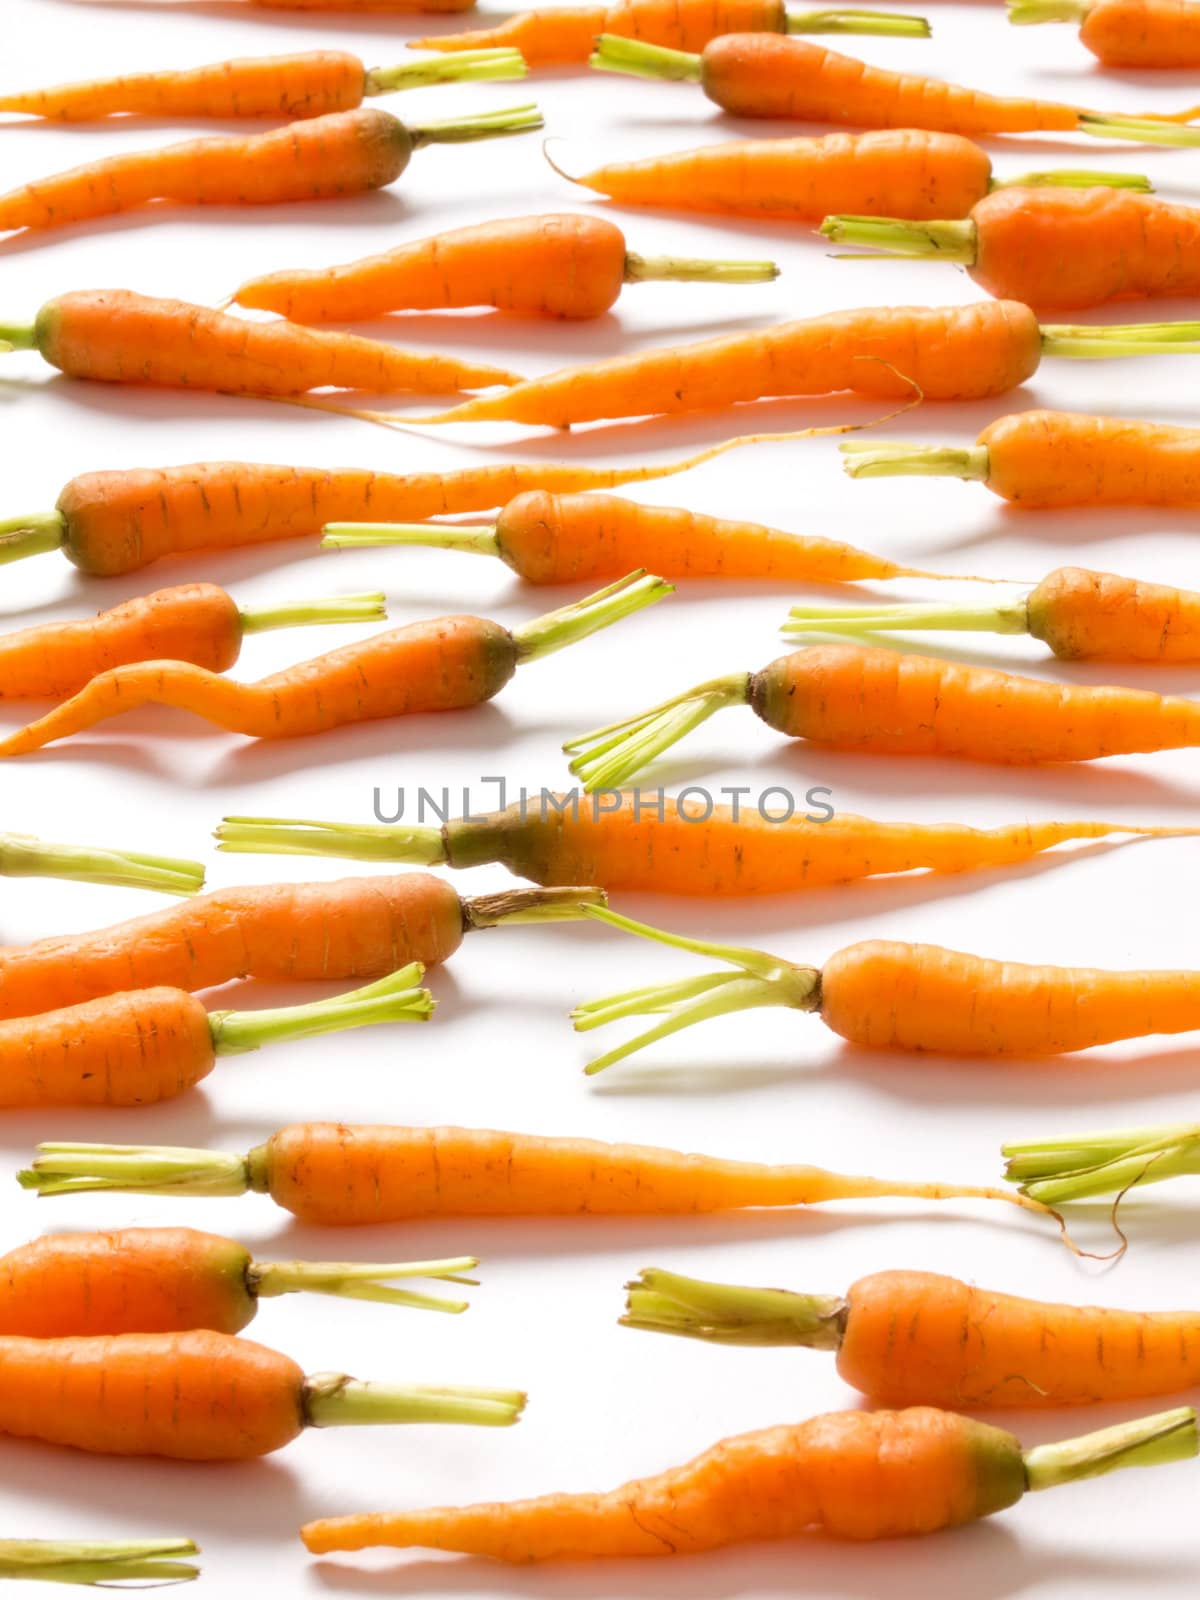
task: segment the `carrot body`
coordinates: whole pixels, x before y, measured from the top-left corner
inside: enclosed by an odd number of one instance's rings
[[[607,1494],[559,1494],[515,1503],[326,1519],[301,1530],[306,1546],[314,1553],[361,1549],[373,1545],[420,1546],[486,1556],[515,1563],[583,1557],[667,1555],[702,1551],[745,1542],[790,1538],[815,1532],[858,1541],[921,1534],[966,1523],[1014,1504],[1025,1491],[1025,1471],[1018,1441],[999,1429],[948,1413],[918,1407],[902,1412],[843,1412],[730,1438],[680,1468],[630,1482]]]
[[[246,0],[246,3],[266,9],[303,12],[310,11],[342,12],[351,15],[406,15],[416,13],[454,13],[473,9],[476,0]]]
[[[1200,67],[1200,8],[1191,0],[1093,0],[1080,28],[1081,41],[1106,67],[1183,69]]]
[[[267,981],[379,978],[414,960],[432,964],[445,959],[459,946],[464,929],[463,905],[447,883],[423,872],[321,883],[247,887],[200,895],[178,905],[104,929],[0,948],[0,1018],[25,1017],[125,991],[165,986],[196,991],[250,976]]]
[[[1051,574],[1028,596],[1026,604],[1030,634],[1046,642],[1059,658],[1107,661],[1137,661],[1194,663],[1200,661],[1200,593],[1077,568],[1062,568]]]
[[[990,424],[978,437],[988,456],[987,486],[1011,504],[1033,509],[1073,506],[1136,505],[1180,508],[1200,507],[1200,430],[1135,420],[1038,410],[1005,416]]]

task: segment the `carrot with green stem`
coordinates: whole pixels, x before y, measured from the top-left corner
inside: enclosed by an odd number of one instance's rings
[[[230,60],[188,69],[143,72],[0,95],[0,113],[17,113],[34,118],[65,122],[94,121],[115,116],[209,118],[270,118],[304,119],[357,109],[366,98],[452,81],[509,80],[524,77],[527,68],[519,52],[511,49],[486,49],[468,52],[452,60],[432,59],[371,69],[349,52],[325,50]]]
[[[29,183],[0,196],[0,231],[49,229],[152,206],[197,205],[253,206],[341,198],[376,190],[397,181],[415,152],[432,144],[458,144],[539,129],[543,122],[535,106],[523,105],[454,119],[410,125],[375,107],[320,116],[257,134],[198,138],[170,146],[118,154]]]
[[[1021,1194],[1054,1197],[1054,1203],[1114,1194],[1114,1212],[1130,1189],[1200,1173],[1200,1127],[1191,1123],[1075,1135],[1071,1134],[1047,1140],[1010,1142],[1002,1145],[1007,1180],[1019,1186]]]
[[[189,860],[99,847],[48,843],[28,834],[4,832],[0,834],[0,877],[47,877],[119,887],[146,889],[186,897],[202,888],[205,876],[203,865]]]
[[[603,218],[581,215],[551,214],[497,220],[445,232],[340,266],[276,271],[242,283],[231,298],[244,307],[274,311],[300,324],[365,320],[394,312],[485,306],[521,315],[568,319],[596,318],[612,308],[625,284],[665,281],[741,284],[771,281],[780,274],[775,262],[641,255],[628,251],[622,230]]]
[[[835,1413],[728,1438],[683,1466],[627,1483],[607,1493],[560,1493],[522,1501],[318,1519],[300,1530],[305,1545],[314,1555],[377,1546],[434,1548],[513,1563],[689,1554],[748,1543],[819,1535],[862,1541],[929,1534],[998,1513],[1030,1493],[1132,1466],[1157,1465],[1194,1458],[1200,1451],[1196,1412],[1187,1406],[1075,1438],[1023,1450],[1015,1436],[993,1426],[928,1406],[895,1411]]]
[[[1111,67],[1185,70],[1200,67],[1200,7],[1191,0],[1008,0],[1008,21],[1018,26],[1060,22],[1078,24],[1080,41],[1103,65]]]
[[[669,596],[673,586],[641,571],[569,605],[511,630],[471,615],[441,617],[379,634],[252,683],[239,683],[200,667],[173,661],[139,662],[102,673],[56,709],[0,741],[0,757],[26,753],[145,704],[165,705],[189,712],[227,731],[262,740],[306,737],[367,721],[476,707],[494,699],[522,664],[550,655]]]
[[[181,1537],[132,1540],[94,1540],[0,1539],[0,1577],[25,1581],[48,1581],[107,1588],[128,1584],[138,1587],[190,1581],[199,1576],[198,1566],[179,1558],[197,1555],[200,1548],[192,1541]]]

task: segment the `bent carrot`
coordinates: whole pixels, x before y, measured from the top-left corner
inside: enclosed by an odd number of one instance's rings
[[[148,889],[188,897],[203,886],[206,871],[201,864],[189,860],[87,846],[47,843],[31,835],[0,831],[0,877],[47,877],[121,887]]]
[[[780,274],[775,262],[639,255],[628,251],[622,230],[602,218],[565,213],[504,219],[445,232],[334,268],[281,270],[245,282],[234,292],[233,301],[246,307],[274,311],[296,322],[360,321],[398,311],[487,306],[523,315],[573,319],[597,318],[612,307],[626,283],[669,281],[737,284],[770,281]]]
[[[191,1461],[231,1461],[257,1458],[287,1445],[307,1427],[419,1423],[452,1423],[503,1427],[518,1421],[526,1397],[517,1391],[409,1387],[361,1381],[336,1372],[307,1377],[291,1359],[248,1340],[209,1330],[45,1339],[0,1335],[0,1433],[107,1455],[163,1457]]]
[[[157,205],[262,205],[339,198],[370,191],[396,182],[416,150],[435,143],[457,143],[521,133],[542,126],[536,107],[522,106],[448,121],[409,126],[382,110],[370,108],[318,117],[260,134],[197,138],[176,145],[116,155],[36,181],[0,195],[0,230],[44,230]]]
[[[769,34],[725,34],[710,41],[699,54],[602,34],[589,61],[594,69],[697,84],[720,109],[738,117],[790,119],[873,128],[919,128],[975,136],[1047,131],[1070,132],[1151,143],[1192,145],[1200,142],[1200,129],[1178,126],[1200,116],[1200,106],[1166,116],[1128,116],[1096,112],[1080,106],[1023,97],[1001,97],[932,78],[875,67],[803,39]]]
[[[187,711],[227,731],[262,739],[305,737],[366,721],[476,707],[494,698],[522,664],[563,649],[671,594],[671,584],[637,571],[624,580],[511,631],[484,619],[466,616],[443,617],[382,633],[251,683],[239,683],[200,667],[173,661],[139,662],[100,674],[54,710],[0,741],[0,757],[23,754],[145,704],[161,704]]]
[[[816,224],[836,210],[862,214],[896,214],[916,219],[966,216],[987,193],[1013,187],[1108,185],[1148,191],[1150,180],[1140,175],[1064,169],[1028,173],[1009,179],[996,178],[988,153],[961,135],[909,128],[803,137],[722,142],[663,156],[609,164],[577,176],[550,162],[563,177],[618,202],[727,215],[759,217]]]
[[[97,120],[118,115],[153,117],[305,119],[355,109],[368,97],[444,82],[511,79],[525,76],[526,66],[517,50],[472,51],[451,61],[434,59],[370,70],[352,53],[328,50],[230,60],[185,70],[152,71],[0,95],[0,112],[18,113],[42,119],[68,122]]]
[[[1166,202],[1151,196],[1099,188],[1080,190],[1008,190],[984,197],[965,219],[914,222],[891,217],[829,216],[819,231],[833,241],[867,248],[874,254],[899,258],[929,257],[964,265],[975,282],[998,298],[1021,300],[1037,310],[1084,308],[1119,300],[1200,295],[1200,209]]]
[[[839,1377],[880,1406],[924,1405],[969,1408],[1044,1408],[1140,1400],[1181,1391],[1200,1383],[1200,1312],[1143,1312],[1049,1303],[988,1290],[941,1274],[916,1271],[882,1271],[857,1280],[842,1296],[744,1288],[701,1281],[651,1268],[629,1283],[625,1326],[738,1346],[800,1346],[835,1352]]]
[[[714,805],[709,798],[636,791],[598,795],[584,802],[577,793],[519,801],[498,812],[452,820],[437,828],[420,824],[350,824],[250,816],[225,817],[214,833],[221,852],[296,855],[467,868],[498,861],[516,875],[545,885],[591,883],[608,890],[698,896],[737,896],[785,893],[917,870],[944,873],[1005,868],[1069,841],[1105,839],[1122,834],[1149,837],[1193,836],[1200,827],[1143,827],[1101,822],[1019,823],[983,831],[958,824],[885,822],[832,810],[820,789],[809,792],[816,812],[773,819],[760,807]]]
[[[95,676],[115,667],[149,659],[183,660],[218,673],[236,663],[245,635],[284,627],[372,621],[387,618],[383,593],[342,596],[325,600],[287,603],[273,608],[240,609],[227,591],[210,584],[196,582],[123,602],[91,619],[41,625],[0,636],[0,699],[64,698],[79,691]]]
[[[1193,1458],[1200,1450],[1195,1411],[1185,1407],[1067,1441],[1023,1450],[1015,1435],[951,1412],[921,1407],[891,1412],[842,1412],[728,1438],[683,1466],[627,1483],[607,1493],[552,1494],[533,1500],[319,1519],[300,1530],[305,1545],[314,1555],[377,1546],[434,1548],[514,1563],[590,1558],[668,1556],[817,1534],[860,1541],[930,1534],[992,1515],[1016,1503],[1026,1493],[1133,1465],[1154,1465]]]
[[[1078,23],[1081,42],[1103,65],[1122,68],[1183,69],[1200,67],[1200,7],[1191,0],[1008,0],[1008,21],[1017,25],[1063,22]]]
[[[778,658],[757,674],[731,674],[705,683],[639,715],[583,735],[563,747],[574,755],[570,771],[586,778],[587,789],[618,787],[693,729],[727,706],[746,705],[775,730],[826,748],[890,755],[932,755],[1023,766],[1183,748],[1200,744],[1200,702],[1124,687],[1063,684],[877,647],[828,642]]]
[[[394,1264],[257,1260],[237,1241],[187,1228],[158,1227],[44,1235],[0,1257],[0,1333],[40,1338],[182,1331],[201,1328],[235,1335],[252,1321],[262,1298],[308,1293],[458,1314],[466,1309],[466,1303],[392,1287],[392,1280],[418,1278],[473,1285],[464,1275],[479,1264],[474,1257]]]
[[[134,1540],[94,1540],[0,1539],[0,1577],[29,1581],[51,1581],[108,1588],[129,1583],[137,1587],[153,1584],[187,1582],[199,1576],[199,1567],[178,1558],[198,1555],[199,1547],[188,1538],[167,1538]]]
[[[0,947],[0,1018],[26,1017],[133,989],[167,987],[198,991],[250,976],[263,981],[376,980],[413,961],[434,965],[454,954],[466,932],[496,926],[578,917],[581,904],[603,898],[597,889],[517,890],[463,901],[445,881],[422,872],[324,883],[262,885],[212,892],[166,910],[95,931],[48,938],[25,945]]]

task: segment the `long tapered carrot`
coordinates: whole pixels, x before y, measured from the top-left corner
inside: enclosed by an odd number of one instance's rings
[[[1200,1312],[1144,1312],[1050,1303],[989,1290],[940,1274],[918,1271],[882,1271],[858,1280],[841,1296],[712,1284],[652,1267],[627,1285],[626,1326],[738,1346],[799,1346],[835,1352],[839,1377],[880,1406],[926,1405],[970,1408],[1045,1408],[1140,1400],[1178,1392],[1200,1384]]]
[[[337,198],[364,193],[394,183],[417,150],[434,143],[457,143],[521,133],[542,126],[537,108],[528,105],[446,121],[407,125],[380,109],[368,108],[316,117],[264,133],[195,139],[152,150],[125,152],[31,182],[0,196],[0,231],[49,229],[151,206],[220,204],[252,206]]]
[[[622,230],[601,217],[553,214],[497,220],[442,233],[340,266],[276,271],[243,283],[232,298],[245,307],[275,311],[296,322],[361,321],[396,311],[485,306],[523,315],[571,319],[597,318],[613,306],[626,283],[665,281],[741,284],[773,280],[780,272],[774,262],[641,255],[628,251]]]
[[[518,1421],[526,1397],[517,1391],[455,1388],[422,1388],[361,1381],[335,1372],[307,1377],[291,1359],[251,1341],[211,1330],[44,1339],[0,1335],[0,1433],[107,1455],[164,1457],[192,1461],[230,1461],[257,1458],[287,1445],[307,1427],[420,1423],[454,1423],[502,1427]]]
[[[115,1589],[129,1583],[133,1588],[191,1581],[201,1574],[197,1565],[179,1558],[199,1555],[199,1548],[191,1539],[166,1537],[145,1539],[66,1540],[54,1539],[0,1539],[0,1577],[25,1581],[46,1581]]]
[[[369,70],[356,55],[330,50],[230,60],[188,69],[143,72],[0,95],[0,111],[65,122],[91,121],[119,115],[146,117],[307,119],[358,108],[365,98],[443,82],[515,79],[525,75],[525,62],[514,49],[472,51],[451,61],[433,59]]]
[[[604,898],[598,889],[517,890],[463,901],[445,881],[423,872],[322,883],[263,885],[211,892],[169,909],[94,931],[42,939],[31,944],[0,947],[0,1018],[26,1017],[125,991],[163,987],[198,991],[250,976],[265,981],[378,980],[411,962],[435,964],[454,954],[466,932],[489,927],[578,917],[580,906]]]
[[[186,661],[215,672],[225,671],[237,661],[245,635],[283,627],[373,621],[387,618],[383,593],[341,596],[325,600],[286,603],[272,608],[240,609],[226,590],[205,582],[180,586],[126,601],[87,620],[44,624],[0,636],[0,699],[64,698],[79,691],[97,674],[137,661],[163,659]]]
[[[489,701],[506,685],[521,664],[540,659],[669,596],[673,587],[661,579],[636,571],[626,579],[511,631],[484,619],[462,615],[438,618],[376,635],[252,683],[239,683],[200,667],[173,661],[139,662],[102,673],[57,708],[0,741],[0,757],[26,753],[144,704],[161,704],[185,710],[225,730],[260,739],[305,737],[366,721],[475,707]]]
[[[975,136],[1045,131],[1070,132],[1151,143],[1192,145],[1200,142],[1200,129],[1179,126],[1200,116],[1196,105],[1166,117],[1113,115],[1074,105],[1025,97],[1001,97],[933,78],[876,67],[803,39],[763,33],[722,34],[697,53],[601,34],[589,64],[600,70],[699,84],[705,95],[725,112],[739,117],[788,119],[872,128],[918,128]]]
[[[151,890],[182,896],[191,896],[204,885],[205,869],[199,862],[101,847],[49,843],[24,833],[0,832],[0,877],[49,877],[72,881]]]
[[[225,817],[215,832],[220,851],[239,853],[300,855],[466,868],[499,861],[515,874],[545,885],[595,884],[607,890],[697,896],[741,896],[792,892],[916,870],[944,873],[1005,868],[1065,843],[1118,836],[1175,837],[1200,833],[1200,827],[1143,827],[1101,822],[1017,823],[984,831],[957,824],[885,822],[832,810],[820,789],[811,799],[815,812],[774,819],[761,808],[714,805],[709,798],[636,791],[582,798],[576,793],[516,801],[500,812],[451,820],[438,827],[420,824],[355,824],[250,816]]]
[[[1119,300],[1200,295],[1200,209],[1112,189],[1058,190],[1044,189],[998,191],[979,201],[966,218],[913,221],[884,217],[834,215],[826,218],[820,231],[835,242],[865,247],[875,254],[900,258],[935,258],[965,266],[976,283],[996,297],[1020,300],[1038,310],[1084,308]]]
[[[619,786],[721,709],[748,704],[770,728],[826,748],[887,755],[931,755],[1022,766],[1182,748],[1200,744],[1200,701],[1117,686],[1071,685],[1027,678],[1007,672],[858,644],[820,643],[778,658],[760,672],[732,674],[708,682],[636,716],[583,735],[563,747],[574,755],[570,768],[592,789]]]
[[[1200,67],[1200,6],[1193,0],[1008,0],[1008,21],[1018,25],[1065,22],[1078,24],[1081,42],[1105,67],[1185,70]]]
[[[1154,1465],[1194,1458],[1200,1449],[1195,1411],[1186,1407],[1028,1451],[1007,1431],[947,1411],[918,1407],[897,1411],[841,1412],[728,1438],[683,1466],[626,1483],[607,1493],[550,1494],[533,1500],[327,1518],[307,1524],[300,1536],[315,1555],[374,1546],[434,1548],[514,1563],[690,1554],[746,1543],[816,1534],[860,1541],[930,1534],[992,1515],[1015,1504],[1024,1494],[1133,1465]]]
[[[1092,506],[1200,507],[1200,430],[1139,420],[1035,409],[1001,417],[981,431],[974,446],[962,448],[879,442],[862,449],[852,444],[842,445],[847,473],[854,478],[893,476],[946,476],[981,482],[1007,502],[1022,509]]]
[[[424,968],[418,961],[351,993],[304,1005],[256,1012],[208,1011],[190,991],[164,986],[120,992],[24,1018],[0,1020],[0,1108],[101,1105],[130,1107],[151,1104],[182,1094],[210,1074],[219,1057],[256,1050],[266,1044],[384,1023],[429,1020],[435,1005],[428,990],[418,987]]]
[[[0,1334],[42,1338],[210,1329],[228,1334],[238,1333],[254,1319],[260,1299],[305,1293],[455,1314],[466,1310],[466,1303],[395,1286],[396,1280],[420,1279],[474,1285],[467,1275],[479,1262],[473,1257],[402,1263],[259,1261],[238,1241],[188,1228],[131,1228],[107,1232],[82,1232],[44,1235],[0,1257]]]
[[[1149,179],[1139,175],[1067,169],[1032,172],[1008,179],[996,178],[988,153],[961,135],[908,128],[802,137],[722,142],[667,155],[609,164],[576,176],[550,160],[559,174],[618,203],[818,224],[833,212],[898,215],[913,219],[965,217],[986,194],[1012,187],[1063,186],[1073,188],[1100,185],[1148,191]]]

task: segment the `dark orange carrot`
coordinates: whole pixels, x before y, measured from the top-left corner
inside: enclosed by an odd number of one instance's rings
[[[1008,20],[1017,25],[1063,22],[1078,23],[1081,42],[1105,67],[1185,70],[1200,67],[1200,7],[1192,0],[1008,0]]]
[[[191,1539],[167,1537],[147,1539],[117,1540],[0,1539],[0,1577],[28,1581],[50,1581],[115,1589],[119,1585],[149,1586],[190,1581],[200,1575],[197,1565],[178,1558],[199,1555],[199,1548]]]
[[[921,1407],[889,1412],[841,1412],[726,1439],[687,1464],[603,1493],[550,1494],[533,1500],[328,1518],[309,1523],[300,1533],[314,1555],[377,1546],[434,1548],[514,1563],[688,1554],[740,1544],[817,1534],[860,1541],[930,1534],[1000,1512],[1030,1492],[1132,1465],[1154,1465],[1193,1458],[1200,1450],[1196,1413],[1188,1406],[1059,1443],[1024,1450],[1013,1434],[950,1412]]]
[[[192,861],[90,846],[48,843],[28,834],[0,832],[0,877],[46,877],[124,887],[149,889],[188,897],[203,886],[205,871],[202,865]]]

